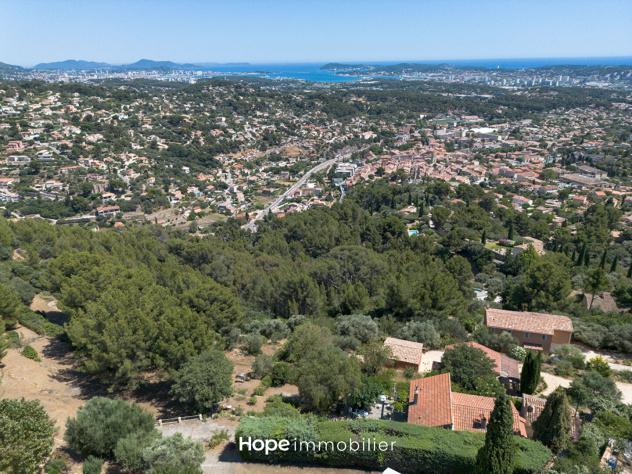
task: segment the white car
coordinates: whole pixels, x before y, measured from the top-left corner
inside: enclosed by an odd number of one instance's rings
[[[367,411],[361,410],[355,410],[351,413],[357,418],[365,418],[367,417],[369,413]]]

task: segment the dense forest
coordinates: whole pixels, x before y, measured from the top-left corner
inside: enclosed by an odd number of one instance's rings
[[[610,231],[618,226],[622,210],[599,203],[588,208],[574,235],[564,226],[550,235],[545,214],[530,220],[524,214],[494,207],[481,187],[460,185],[455,194],[472,204],[453,207],[449,188],[444,182],[399,186],[382,179],[368,186],[355,188],[344,203],[266,220],[255,235],[241,229],[239,221],[230,220],[210,228],[211,233],[204,237],[151,225],[129,229],[94,232],[80,227],[54,226],[39,220],[0,221],[1,284],[12,309],[2,312],[8,326],[18,320],[37,321],[37,316],[16,308],[42,290],[53,294],[70,318],[62,334],[83,357],[86,370],[99,375],[113,389],[141,384],[144,374],[156,370],[168,373],[211,346],[232,347],[245,335],[258,333],[279,339],[287,335],[288,321],[299,314],[331,329],[341,316],[366,315],[378,323],[382,334],[406,334],[431,348],[472,337],[501,348],[505,342],[491,340],[480,324],[486,303],[474,299],[473,287],[486,286],[491,295],[502,295],[504,308],[564,313],[576,318],[576,339],[590,345],[632,353],[632,315],[626,313],[603,314],[583,308],[571,295],[572,288],[585,289],[596,279],[602,289],[611,288],[622,308],[632,304],[632,283],[628,269],[632,263],[631,238],[613,244]],[[546,256],[528,250],[496,266],[492,252],[481,243],[482,232],[489,238],[513,237],[517,241],[528,236],[551,239]],[[395,211],[410,202],[417,203],[421,222],[418,236],[408,236],[407,217]],[[335,342],[346,350],[358,348],[362,340],[342,331]],[[61,331],[46,325],[43,330]]]

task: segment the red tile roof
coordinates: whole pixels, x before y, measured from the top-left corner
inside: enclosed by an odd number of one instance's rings
[[[511,330],[515,330],[543,334],[553,335],[555,330],[573,332],[573,326],[570,318],[565,316],[528,312],[509,311],[497,309],[487,308],[485,319],[485,324],[489,327]]]
[[[408,415],[408,422],[424,426],[436,427],[443,426],[449,426],[453,424],[451,397],[451,390],[450,373],[439,375],[411,381]],[[418,400],[416,404],[414,403],[415,391],[418,390]]]
[[[414,364],[418,366],[420,364],[422,356],[423,344],[415,342],[389,337],[384,342],[384,347],[390,347],[394,360]]]
[[[481,419],[484,417],[488,422],[495,404],[495,399],[491,397],[487,397],[454,392],[452,395],[452,408],[454,419],[454,430],[463,431],[484,431],[481,426]],[[512,402],[511,406],[513,417],[514,431],[516,435],[526,437],[526,430],[524,422]]]

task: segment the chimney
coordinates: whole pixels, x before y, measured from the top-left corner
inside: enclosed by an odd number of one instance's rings
[[[487,426],[487,419],[484,414],[482,414],[481,419],[481,428],[482,430],[486,430]]]
[[[413,405],[417,405],[418,403],[419,396],[418,385],[416,385],[415,388],[413,401]]]

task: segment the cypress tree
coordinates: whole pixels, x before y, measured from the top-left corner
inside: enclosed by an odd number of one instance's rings
[[[496,399],[494,408],[490,416],[484,446],[477,452],[475,471],[478,474],[512,474],[514,470],[516,451],[514,436],[512,405],[506,394],[503,393]]]
[[[391,199],[391,206],[389,206],[393,209],[397,208],[396,207],[395,196],[393,195]]]
[[[603,253],[601,261],[599,266],[601,267],[599,268],[605,269],[606,260],[607,256],[607,249],[605,249]]]
[[[481,238],[481,242],[484,246],[486,243],[486,230],[483,230],[482,236]]]
[[[590,255],[588,251],[586,251],[584,257],[584,265],[587,267],[589,267],[590,261]]]
[[[512,224],[511,224],[508,231],[508,240],[513,240],[514,229]]]
[[[572,254],[571,259],[574,263],[576,260],[576,251],[577,250],[573,249],[573,253]]]
[[[583,262],[584,258],[585,248],[585,243],[580,250],[576,263],[576,266],[581,266]]]
[[[521,373],[520,382],[521,393],[533,394],[537,388],[540,379],[541,361],[541,356],[539,352],[529,350],[527,353]]]
[[[408,197],[408,205],[410,206],[412,203],[412,195],[410,191],[409,190]]]
[[[630,265],[627,275],[628,280],[629,279],[632,279],[632,265]]]
[[[612,273],[616,272],[617,268],[618,258],[618,256],[615,256],[612,263],[610,270],[610,273]]]
[[[565,391],[560,387],[553,392],[549,396],[541,414],[534,424],[534,439],[538,440],[551,449],[555,454],[559,454],[569,446],[571,441],[571,432],[573,428],[572,415],[572,410]]]

